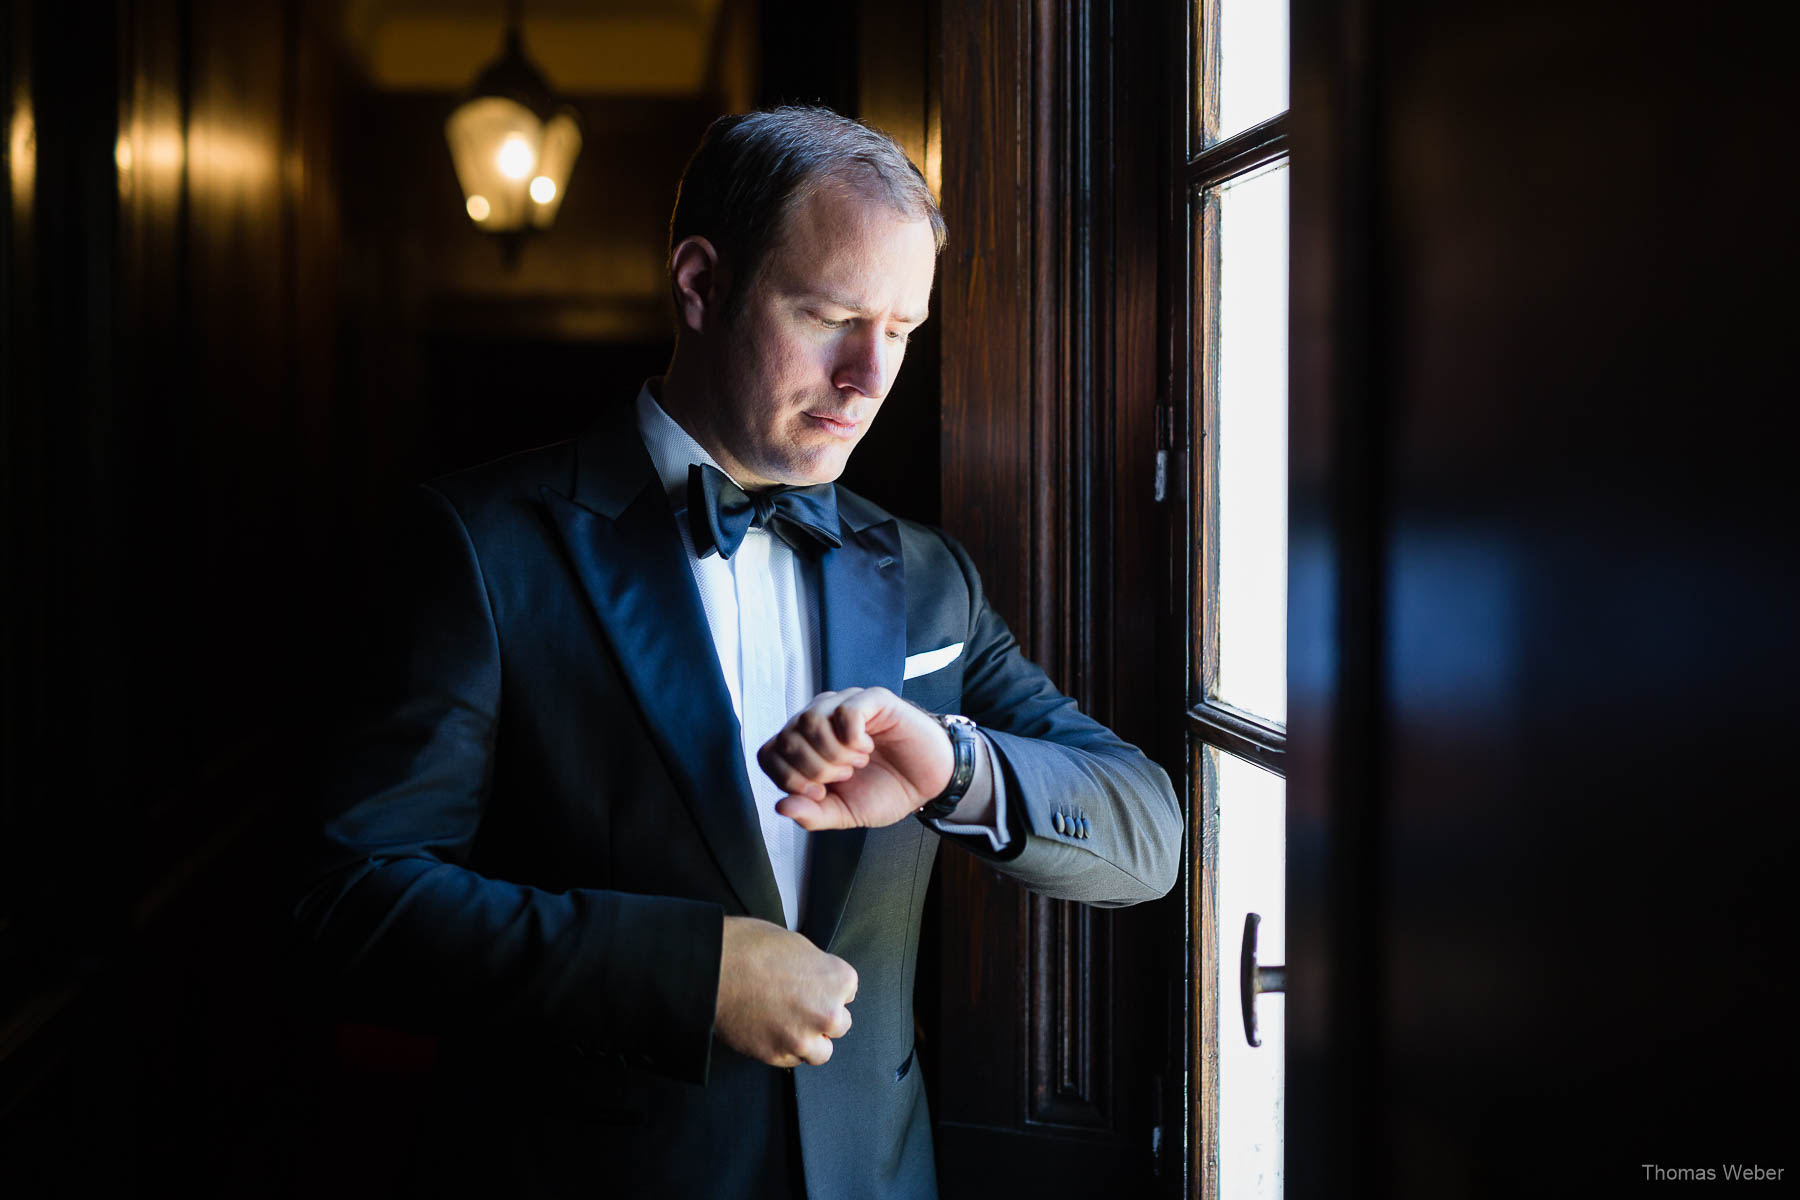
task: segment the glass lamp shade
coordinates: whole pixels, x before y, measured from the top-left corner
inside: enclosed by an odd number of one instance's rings
[[[446,121],[446,134],[468,215],[482,230],[503,233],[550,226],[562,202],[570,173],[583,141],[572,111],[560,107],[543,119],[530,107],[505,95],[478,94],[458,107]]]

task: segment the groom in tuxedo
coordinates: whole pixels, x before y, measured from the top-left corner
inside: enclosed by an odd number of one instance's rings
[[[912,997],[919,921],[934,854],[947,841],[1040,892],[1106,906],[1163,896],[1177,875],[1182,818],[1165,773],[1062,696],[1020,653],[963,549],[939,530],[896,518],[834,483],[873,421],[928,307],[944,223],[919,173],[887,137],[823,109],[778,109],[715,121],[685,171],[672,223],[668,267],[680,329],[670,368],[575,439],[432,482],[415,493],[396,546],[385,617],[360,665],[364,706],[329,777],[319,853],[297,912],[302,930],[348,1000],[385,1021],[439,1034],[441,1046],[419,1169],[438,1195],[928,1196],[936,1192],[929,1123],[913,1045]]]

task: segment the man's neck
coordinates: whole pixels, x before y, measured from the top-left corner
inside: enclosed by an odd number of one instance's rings
[[[710,418],[712,407],[705,401],[718,386],[684,361],[678,352],[662,379],[651,383],[651,395],[668,415],[713,458],[714,462],[739,486],[748,493],[758,492],[778,485],[766,482],[748,482],[750,475],[726,448]]]
[[[706,382],[693,371],[685,369],[679,354],[662,379],[649,381],[651,394],[661,408],[729,474],[737,474],[732,469],[733,458],[724,452],[719,439],[706,418],[708,409],[703,400]]]

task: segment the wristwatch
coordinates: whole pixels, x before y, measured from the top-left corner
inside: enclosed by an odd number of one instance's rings
[[[924,819],[945,819],[955,811],[974,780],[976,764],[977,725],[967,717],[957,714],[927,713],[949,734],[953,752],[953,770],[948,784],[940,794],[920,807],[917,815]]]

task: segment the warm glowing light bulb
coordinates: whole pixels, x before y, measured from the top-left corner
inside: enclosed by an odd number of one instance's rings
[[[541,175],[534,178],[529,185],[529,193],[533,200],[540,204],[547,204],[556,196],[556,186],[553,180]]]
[[[497,158],[497,165],[503,174],[512,179],[524,179],[535,167],[535,157],[527,141],[521,136],[514,134],[507,137],[501,146]]]
[[[491,211],[489,203],[483,196],[476,194],[468,197],[466,204],[466,209],[470,217],[477,222],[486,220]]]

